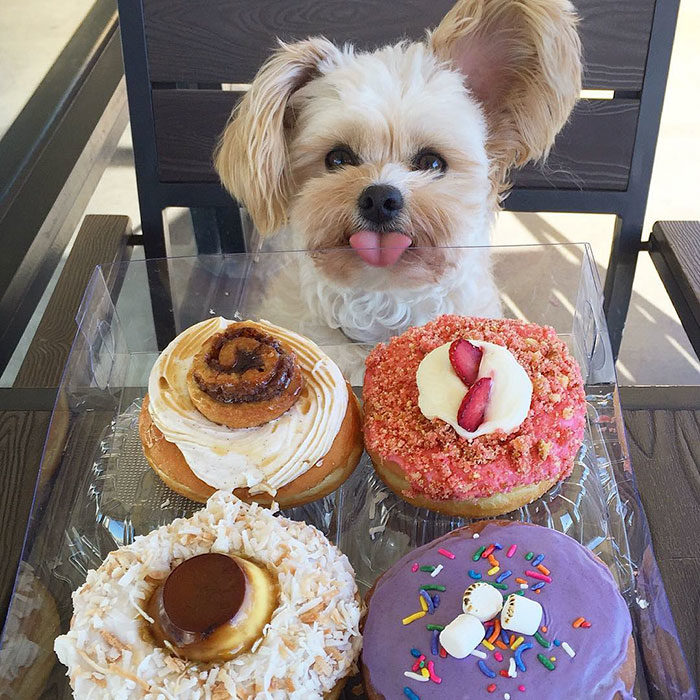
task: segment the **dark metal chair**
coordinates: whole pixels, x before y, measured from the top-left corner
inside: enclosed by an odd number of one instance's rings
[[[234,88],[248,82],[274,46],[275,38],[300,38],[317,34],[371,48],[401,36],[420,38],[427,27],[435,26],[454,1],[386,0],[238,0],[119,0],[119,5],[144,245],[148,258],[166,255],[166,241],[162,210],[170,206],[192,207],[200,252],[243,250],[240,220],[235,202],[221,189],[212,166],[213,147],[240,93]],[[641,236],[679,0],[573,0],[582,18],[580,26],[585,55],[584,89],[608,91],[605,97],[584,95],[543,168],[529,167],[518,172],[505,208],[514,211],[608,213],[616,216],[605,288],[605,307],[613,348],[617,355],[628,308]],[[202,233],[201,219],[206,218],[207,233]],[[210,234],[219,228],[219,241]],[[366,20],[371,9],[372,23]]]

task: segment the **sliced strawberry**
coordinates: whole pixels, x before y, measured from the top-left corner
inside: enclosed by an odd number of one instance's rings
[[[466,339],[457,339],[450,344],[449,352],[449,356],[451,364],[456,373],[466,386],[471,386],[476,380],[483,353],[483,349],[474,345]]]
[[[458,421],[458,425],[467,431],[472,432],[476,431],[483,421],[488,403],[492,385],[492,379],[489,377],[482,377],[471,386],[463,400],[459,408],[457,416]]]

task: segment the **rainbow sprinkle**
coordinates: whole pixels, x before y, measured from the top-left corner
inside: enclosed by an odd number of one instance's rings
[[[567,642],[564,642],[560,644],[563,650],[572,658],[575,656],[575,652],[572,648]]]
[[[538,654],[537,657],[540,662],[549,670],[551,671],[555,669],[555,667],[553,663],[547,657],[542,654]]]
[[[450,551],[446,549],[442,548],[441,548],[437,550],[439,554],[440,554],[444,556],[449,559],[455,559],[455,555]]]
[[[435,567],[430,565],[426,565],[424,566],[420,566],[419,569],[420,571],[429,573],[433,571],[434,571]]]
[[[495,548],[494,544],[490,544],[481,554],[481,558],[487,559],[491,555]]]
[[[431,597],[425,589],[421,589],[419,593],[419,598],[421,602],[421,607],[425,606],[424,610],[429,614],[434,614],[435,608],[433,601]]]
[[[500,567],[496,565],[487,571],[487,575],[492,576],[499,572],[500,571]]]
[[[429,673],[430,680],[439,685],[442,681],[442,678],[438,676],[435,672],[434,667],[434,661],[429,661],[427,665],[427,669]]]
[[[496,673],[491,669],[490,669],[484,660],[478,660],[478,666],[480,670],[483,674],[489,678],[496,678]]]
[[[443,565],[442,564],[438,564],[430,574],[433,578],[437,576],[442,570],[443,569]]]
[[[517,546],[516,544],[512,544],[509,548],[506,553],[506,558],[510,558],[514,555],[517,550]]]
[[[534,554],[533,552],[529,552],[525,555],[525,559],[528,561],[532,560],[533,556],[534,558]]]
[[[419,570],[419,566],[418,563],[414,563],[411,568],[411,570],[414,574],[415,573]]]
[[[496,684],[489,684],[486,689],[489,693],[493,693],[497,688]]]
[[[547,583],[551,583],[552,581],[551,577],[545,575],[538,571],[526,570],[525,574],[530,577]]]
[[[430,678],[426,678],[422,675],[416,673],[412,671],[404,671],[404,676],[416,681],[423,682],[428,682]]]
[[[536,641],[542,646],[546,648],[548,648],[551,646],[549,642],[543,637],[542,636],[539,631],[533,635]]]
[[[528,642],[523,644],[519,646],[515,652],[514,657],[517,668],[522,672],[526,672],[527,668],[522,658],[522,654],[529,649],[533,648],[533,644]]]
[[[418,619],[419,619],[426,615],[426,612],[421,610],[417,612],[402,619],[402,624],[407,625]]]
[[[542,562],[544,558],[544,554],[540,554],[533,560],[532,565],[536,567]]]
[[[474,554],[471,559],[476,562],[477,561],[481,558],[481,556],[486,549],[486,547],[485,546],[481,546]]]
[[[444,628],[444,626],[435,624],[427,624],[426,627],[428,631],[436,631],[441,632]]]
[[[470,569],[467,574],[473,579],[478,580],[482,578],[482,577],[481,573],[475,572],[476,571]]]
[[[497,577],[496,581],[497,583],[501,583],[512,575],[512,571],[510,570],[506,570],[506,571],[502,573]]]
[[[580,617],[573,621],[572,625],[575,629],[581,627],[582,623],[586,621],[584,617]]]
[[[439,630],[432,630],[431,645],[431,652],[434,656],[438,655],[439,651],[439,646],[438,642],[439,638]]]
[[[404,695],[411,700],[420,700],[420,697],[415,693],[408,687],[404,687],[403,690]]]

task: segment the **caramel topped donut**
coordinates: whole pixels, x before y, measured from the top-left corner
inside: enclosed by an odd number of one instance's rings
[[[274,607],[276,594],[268,573],[260,566],[236,556],[217,553],[206,553],[185,560],[170,572],[164,583],[158,587],[149,600],[147,612],[153,619],[151,630],[156,640],[182,657],[197,661],[211,662],[230,659],[250,647],[261,636],[264,625],[268,623]]]
[[[359,626],[363,607],[349,560],[312,525],[276,516],[273,510],[244,503],[231,494],[220,491],[210,498],[206,507],[187,519],[178,519],[108,554],[98,569],[89,571],[85,582],[74,594],[70,629],[56,639],[54,649],[67,671],[75,697],[96,700],[209,700],[269,698],[295,700],[329,700],[337,698],[346,677],[354,672],[361,645]],[[218,638],[217,647],[241,645],[233,656],[216,653],[199,657],[183,653]],[[158,642],[156,628],[166,619],[170,640],[195,642],[178,647],[171,641]],[[221,639],[221,632],[238,634],[245,629],[245,637]],[[273,591],[269,607],[259,592]],[[246,584],[241,592],[241,572]]]
[[[247,428],[264,424],[282,415],[296,402],[303,385],[302,375],[294,353],[280,341],[256,328],[244,323],[233,323],[224,330],[208,339],[194,359],[187,377],[187,388],[193,404],[208,420],[234,428]]]

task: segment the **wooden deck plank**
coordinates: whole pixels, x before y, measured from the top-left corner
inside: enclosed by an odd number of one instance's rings
[[[655,552],[683,649],[697,684],[700,677],[697,610],[700,574],[700,539],[697,535],[700,530],[700,409],[700,405],[694,410],[660,410],[650,409],[624,410],[624,393],[622,400],[631,458],[641,499],[648,521]],[[668,392],[669,388],[655,387],[649,391]]]

